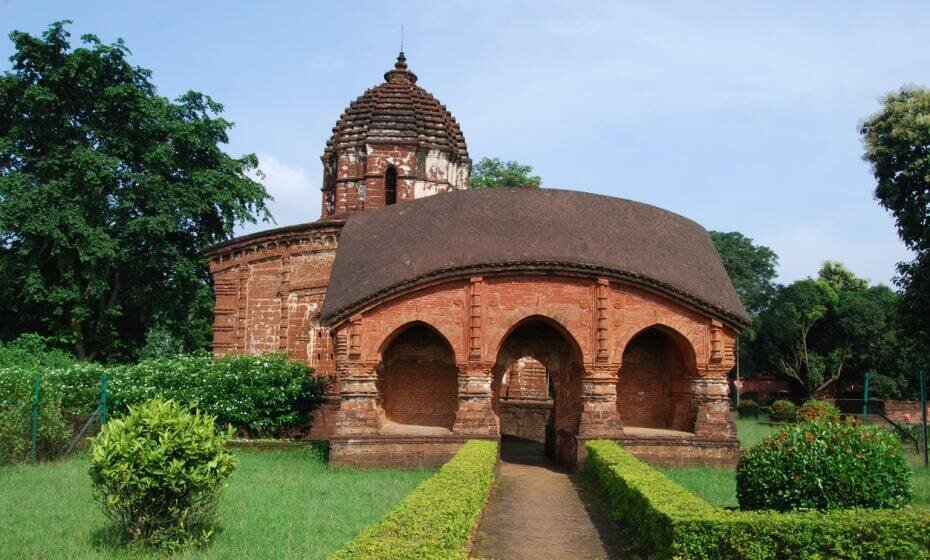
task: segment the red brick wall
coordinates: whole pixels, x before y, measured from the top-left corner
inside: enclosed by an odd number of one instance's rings
[[[382,405],[387,418],[398,423],[443,427],[451,429],[458,405],[458,370],[453,361],[451,349],[442,338],[428,327],[417,325],[408,329],[393,340],[385,353],[379,379],[379,389],[382,396]]]
[[[684,365],[681,354],[675,344],[668,336],[658,329],[650,329],[635,337],[628,345],[623,357],[623,364],[620,371],[617,393],[617,405],[624,425],[655,428],[672,428],[672,413],[673,409],[672,382],[673,378],[684,374]]]
[[[505,372],[502,381],[500,395],[501,399],[530,400],[547,400],[549,391],[548,384],[548,377],[545,366],[537,360],[530,357],[523,357],[513,362]]]

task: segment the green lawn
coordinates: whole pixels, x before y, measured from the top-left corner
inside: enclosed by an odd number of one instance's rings
[[[385,513],[434,471],[361,470],[331,469],[325,465],[317,449],[282,451],[236,451],[240,464],[221,499],[219,526],[211,547],[171,557],[196,559],[281,558],[324,558]],[[93,558],[110,559],[159,557],[144,551],[113,547],[106,520],[92,498],[86,457],[77,457],[68,460],[32,466],[0,467],[0,558]]]
[[[664,473],[678,483],[713,505],[720,507],[737,507],[736,493],[735,470],[730,468],[700,467],[664,468]],[[912,482],[913,494],[913,505],[930,508],[930,469],[924,468],[921,458],[912,452],[908,452],[908,457],[914,471]],[[769,435],[776,432],[778,427],[752,419],[736,419],[737,429],[742,449],[747,449],[753,446]]]

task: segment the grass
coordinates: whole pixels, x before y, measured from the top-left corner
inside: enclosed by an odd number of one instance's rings
[[[715,467],[683,467],[662,469],[664,473],[671,479],[711,504],[718,507],[734,507],[738,506],[736,494],[735,469]],[[913,505],[930,509],[930,469],[924,468],[921,457],[910,451],[907,455],[915,473],[912,479]],[[742,449],[747,449],[755,445],[768,436],[778,431],[778,427],[753,419],[736,419],[737,429]]]
[[[324,558],[381,517],[433,471],[362,470],[332,469],[326,466],[318,449],[307,448],[287,451],[236,451],[240,464],[221,499],[219,524],[211,546],[203,549],[191,550],[171,558],[197,559],[270,558]],[[157,558],[163,556],[148,551],[115,546],[112,530],[92,498],[86,457],[76,457],[68,460],[32,466],[0,467],[0,558],[87,558],[102,559]]]

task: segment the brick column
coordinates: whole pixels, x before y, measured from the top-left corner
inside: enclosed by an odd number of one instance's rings
[[[620,437],[623,433],[622,423],[617,408],[616,398],[618,378],[615,371],[607,367],[594,367],[582,380],[582,408],[577,437],[587,439]]]
[[[378,402],[377,377],[373,364],[347,363],[342,370],[340,377],[341,384],[339,409],[336,419],[335,436],[345,436],[375,435],[379,433],[381,412]]]
[[[730,390],[726,379],[712,378],[696,378],[691,381],[691,392],[696,411],[696,418],[694,431],[696,435],[724,439],[735,437],[735,433],[728,395]]]
[[[500,431],[499,420],[492,407],[493,394],[492,389],[492,364],[471,362],[459,366],[458,387],[458,398],[459,404],[452,431],[457,435],[476,437],[495,438],[500,437]]]

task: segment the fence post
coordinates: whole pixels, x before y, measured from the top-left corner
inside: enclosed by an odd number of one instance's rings
[[[866,425],[868,418],[869,404],[869,383],[870,379],[867,371],[864,376],[863,402],[862,415],[862,423]]]
[[[926,383],[926,375],[925,371],[920,371],[920,387],[921,405],[923,436],[923,450],[925,467],[930,466],[930,456],[928,456],[928,441],[927,406]]]
[[[37,432],[39,416],[40,395],[41,385],[41,375],[36,375],[34,383],[31,423],[30,428],[30,433],[31,449],[30,458],[33,463],[37,462]]]
[[[108,375],[104,372],[101,376],[100,385],[100,390],[99,409],[101,426],[105,425],[108,420]]]

